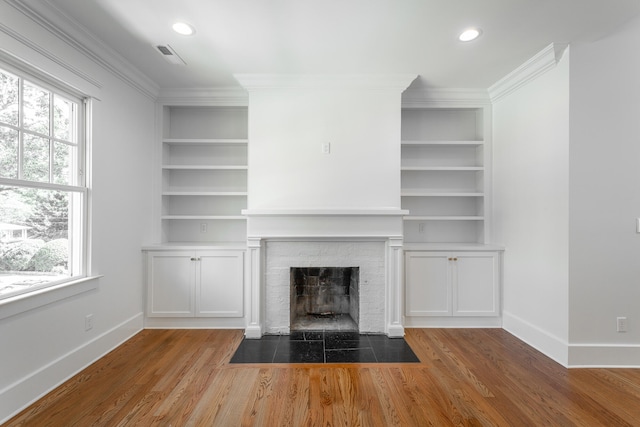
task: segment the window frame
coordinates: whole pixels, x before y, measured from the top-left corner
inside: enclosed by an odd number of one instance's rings
[[[98,276],[90,276],[89,229],[90,213],[90,177],[88,173],[90,162],[90,120],[92,108],[92,99],[56,78],[26,64],[18,63],[12,58],[8,62],[0,55],[0,70],[16,77],[20,80],[19,87],[19,108],[22,115],[24,81],[49,92],[51,107],[55,104],[56,96],[76,104],[75,123],[72,130],[76,135],[76,150],[75,161],[77,165],[72,168],[74,176],[68,185],[53,182],[54,157],[49,157],[49,182],[20,179],[24,159],[23,140],[25,134],[40,136],[44,135],[27,129],[21,117],[17,127],[9,124],[2,124],[19,132],[18,161],[18,179],[0,177],[0,185],[68,192],[70,199],[69,206],[70,210],[69,217],[68,239],[72,248],[70,252],[70,277],[31,287],[21,292],[0,296],[0,319],[96,288]],[[53,117],[55,112],[49,111],[49,135],[45,137],[50,141],[50,152],[54,144],[63,140],[55,135]],[[79,202],[71,201],[79,194]]]

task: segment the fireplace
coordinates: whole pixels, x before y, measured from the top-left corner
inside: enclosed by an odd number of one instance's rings
[[[331,267],[345,272],[350,270],[349,303],[349,316],[353,322],[351,326],[361,333],[384,334],[394,337],[404,336],[401,313],[401,284],[402,239],[388,236],[338,235],[333,231],[322,236],[284,236],[279,232],[277,237],[273,235],[248,238],[248,311],[249,317],[245,335],[249,338],[259,338],[264,334],[288,334],[297,328],[290,309],[306,304],[297,301],[300,291],[291,285],[296,276],[294,268],[299,268],[314,280],[320,281],[322,267]],[[287,215],[287,230],[296,231],[297,226],[308,226],[309,218],[296,215]],[[306,315],[315,315],[318,319],[337,309],[324,309],[321,303],[315,309],[309,305],[297,312]],[[335,218],[338,225],[344,222],[345,218]],[[350,285],[356,277],[358,282],[357,287]],[[356,227],[350,227],[351,232],[357,231]],[[393,211],[393,218],[399,216]],[[330,273],[334,276],[341,273]]]
[[[321,74],[297,75],[260,74],[237,74],[236,78],[249,94],[249,122],[250,148],[248,153],[247,208],[241,212],[247,219],[247,245],[246,338],[259,338],[266,333],[290,333],[290,271],[291,267],[359,267],[358,330],[363,333],[383,333],[397,338],[404,335],[402,308],[402,273],[403,217],[409,213],[401,208],[401,94],[415,78],[415,74],[366,74],[341,75]]]
[[[290,307],[290,331],[318,330],[347,331],[358,331],[359,307],[359,267],[292,267],[290,271],[290,284],[291,288]]]

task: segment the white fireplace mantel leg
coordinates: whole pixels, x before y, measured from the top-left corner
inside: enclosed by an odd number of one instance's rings
[[[263,323],[262,318],[263,316],[261,292],[263,270],[262,265],[262,239],[258,238],[249,238],[247,242],[248,250],[248,265],[247,272],[248,294],[246,299],[248,308],[248,323],[245,332],[245,337],[249,339],[260,339],[262,336]]]
[[[403,238],[391,238],[388,239],[387,248],[388,266],[387,289],[387,335],[390,337],[395,337],[399,338],[404,336],[403,318],[403,285]]]

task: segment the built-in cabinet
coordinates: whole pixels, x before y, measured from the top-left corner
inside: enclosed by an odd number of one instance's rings
[[[406,289],[405,312],[406,316],[498,316],[500,297],[500,259],[498,251],[463,252],[409,251],[405,253],[405,277]]]
[[[147,316],[152,317],[243,317],[244,251],[207,250],[193,251],[184,250],[168,251],[148,251],[147,256]]]
[[[240,212],[247,207],[248,110],[247,106],[162,104],[158,108],[160,139],[158,148],[159,188],[157,210],[158,244],[146,247],[147,315],[156,324],[173,326],[172,322],[158,323],[158,318],[193,318],[228,318],[223,324],[213,320],[196,326],[236,325],[244,323],[232,320],[244,317],[244,289],[246,238],[246,219]],[[185,322],[174,325],[193,325]]]
[[[462,106],[416,104],[402,108],[401,175],[401,205],[410,212],[404,219],[405,283],[405,315],[408,326],[484,326],[495,324],[495,320],[473,322],[472,318],[500,318],[501,248],[489,245],[491,217],[490,207],[491,173],[491,107],[484,104]]]

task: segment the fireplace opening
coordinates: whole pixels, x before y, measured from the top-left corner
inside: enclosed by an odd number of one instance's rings
[[[318,330],[358,331],[359,307],[359,267],[291,267],[290,272],[291,295],[290,320],[290,331]]]

